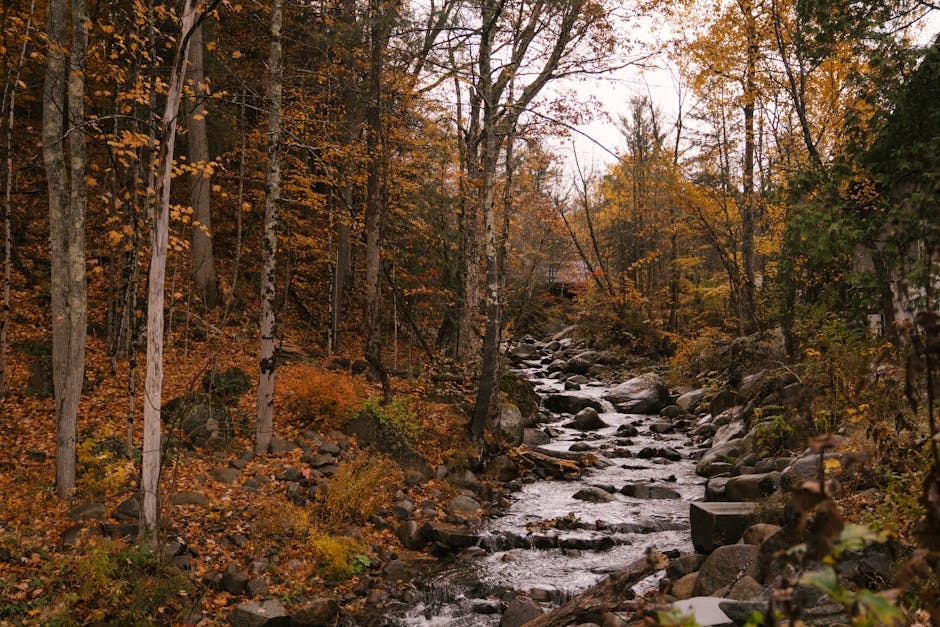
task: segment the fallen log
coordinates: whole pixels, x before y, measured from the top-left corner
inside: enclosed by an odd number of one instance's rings
[[[631,589],[638,582],[660,570],[665,569],[668,564],[668,558],[654,549],[650,549],[645,557],[632,563],[622,570],[610,575],[594,586],[576,596],[563,605],[531,621],[525,623],[525,627],[550,627],[581,622],[586,618],[614,610],[625,601],[633,599],[634,595]]]
[[[533,449],[524,445],[511,449],[508,453],[509,457],[513,459],[522,470],[532,471],[536,469],[549,476],[561,478],[569,478],[573,475],[580,476],[582,470],[597,459],[592,455],[553,451],[545,449]]]

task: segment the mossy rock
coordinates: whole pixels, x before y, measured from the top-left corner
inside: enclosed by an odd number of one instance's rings
[[[502,374],[500,381],[500,391],[504,394],[507,401],[518,408],[524,421],[528,424],[538,415],[539,398],[531,382],[518,373],[509,371]]]
[[[162,409],[167,424],[181,429],[185,437],[191,444],[199,446],[221,447],[227,445],[233,437],[233,431],[230,413],[224,402],[218,396],[199,392],[193,392],[166,403]]]
[[[251,389],[251,380],[245,372],[238,367],[232,366],[221,372],[211,371],[206,374],[203,380],[203,386],[205,391],[215,395],[227,401],[235,401]]]

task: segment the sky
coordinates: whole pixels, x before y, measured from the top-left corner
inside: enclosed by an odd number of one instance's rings
[[[590,94],[599,106],[590,105],[594,111],[593,120],[576,126],[570,137],[557,139],[549,144],[563,160],[566,178],[571,179],[577,175],[573,151],[577,152],[577,161],[585,171],[593,168],[599,175],[604,168],[617,160],[616,155],[623,153],[625,142],[617,123],[619,116],[625,113],[631,98],[645,94],[649,96],[663,115],[664,130],[672,131],[678,110],[678,76],[663,53],[644,62],[644,67],[632,66],[615,71],[609,76],[593,78],[576,86],[577,91]],[[635,41],[651,47],[674,33],[665,26],[655,28],[648,23],[639,23],[629,29]],[[923,45],[930,43],[940,31],[940,11],[932,11],[922,21],[922,30],[917,42]],[[572,86],[566,83],[562,88]]]

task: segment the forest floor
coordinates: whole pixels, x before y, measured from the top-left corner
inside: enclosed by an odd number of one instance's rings
[[[339,369],[327,369],[329,360],[303,348],[304,337],[284,337],[285,355],[277,370],[275,436],[286,443],[278,453],[250,459],[256,398],[251,390],[228,404],[235,437],[222,448],[187,447],[177,430],[165,425],[162,512],[165,545],[155,552],[137,544],[135,512],[140,457],[129,459],[120,443],[126,439],[128,408],[128,360],[109,358],[103,338],[89,336],[86,362],[87,381],[78,416],[78,486],[69,499],[55,496],[55,424],[53,399],[32,390],[48,373],[30,382],[34,362],[49,351],[45,322],[18,315],[11,326],[8,391],[3,401],[4,418],[0,423],[0,615],[0,624],[177,623],[209,624],[228,615],[232,607],[253,597],[281,598],[289,607],[328,597],[352,612],[363,602],[368,586],[359,584],[399,547],[387,518],[394,498],[407,494],[413,502],[439,501],[455,493],[448,484],[431,480],[418,487],[405,485],[401,476],[359,450],[355,442],[338,431],[352,414],[373,402],[380,390],[364,376],[347,368],[359,356],[352,350]],[[257,344],[253,320],[231,318],[222,330],[203,320],[184,323],[178,315],[166,346],[163,403],[202,388],[205,372],[236,367],[256,379]],[[462,464],[467,450],[463,417],[454,408],[460,389],[430,389],[416,380],[394,379],[396,406],[407,427],[420,434],[419,447],[431,464]],[[141,364],[137,370],[134,440],[140,447]],[[324,473],[311,468],[311,460],[326,451]],[[360,345],[354,336],[348,335],[350,345]]]

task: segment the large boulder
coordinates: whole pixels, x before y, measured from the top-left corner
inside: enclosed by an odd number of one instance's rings
[[[693,390],[683,394],[676,399],[675,404],[688,412],[694,411],[702,400],[705,395],[706,391],[704,388]]]
[[[544,399],[544,405],[547,410],[556,413],[566,413],[575,414],[585,408],[590,407],[598,411],[603,411],[603,407],[597,400],[583,396],[572,394],[555,394],[549,396]]]
[[[527,426],[532,426],[538,418],[539,397],[530,381],[517,372],[507,371],[500,376],[500,391],[503,397],[518,408]]]
[[[744,475],[730,478],[725,485],[725,499],[729,501],[758,501],[778,491],[780,486],[781,473],[776,471],[762,474]]]
[[[727,586],[732,586],[741,576],[749,576],[756,579],[759,575],[759,565],[758,558],[759,550],[757,546],[744,544],[735,544],[716,548],[703,563],[701,567],[693,589],[693,596],[705,596],[710,595]]]
[[[819,453],[808,452],[792,462],[783,472],[780,479],[781,488],[788,493],[806,481],[814,481],[819,479],[820,457]],[[836,476],[841,479],[852,476],[858,472],[860,468],[858,457],[854,452],[847,451],[825,453],[825,463],[829,468],[827,478]]]
[[[690,508],[691,540],[696,551],[702,553],[708,553],[716,547],[735,543],[741,538],[745,530],[752,524],[757,505],[753,502],[718,503],[714,502],[692,502]]]
[[[528,360],[537,354],[538,349],[534,344],[528,343],[522,343],[511,349],[509,353],[511,357],[518,361]]]
[[[754,443],[755,437],[749,434],[743,438],[734,439],[708,450],[701,458],[697,464],[695,471],[699,476],[708,477],[714,476],[717,472],[711,467],[716,464],[732,463],[738,459],[750,453],[754,452]],[[724,466],[719,466],[719,468],[724,468]]]
[[[220,372],[214,371],[207,372],[203,380],[203,386],[205,391],[216,395],[228,401],[235,401],[251,389],[252,381],[244,371],[234,366]]]
[[[415,483],[429,479],[434,476],[434,471],[430,464],[418,450],[412,445],[401,431],[380,421],[372,412],[366,411],[359,414],[345,425],[344,431],[348,435],[356,437],[361,446],[370,445],[380,452],[388,455],[398,463],[410,483]]]
[[[229,443],[233,436],[231,417],[228,409],[219,397],[201,392],[193,392],[172,400],[163,407],[162,414],[167,424],[180,427],[186,438],[194,445],[220,447]]]
[[[500,405],[499,411],[498,426],[501,436],[506,440],[513,443],[521,441],[526,424],[518,407],[514,404],[506,402]]]
[[[609,426],[599,417],[597,410],[590,407],[586,407],[577,413],[572,421],[564,425],[567,427],[583,431],[596,430]]]
[[[615,405],[620,412],[635,414],[656,414],[668,404],[669,393],[663,382],[662,378],[656,373],[646,373],[611,388],[603,398]]]
[[[596,364],[599,358],[599,354],[595,351],[585,351],[576,355],[568,360],[565,367],[565,371],[577,375],[584,375]]]

